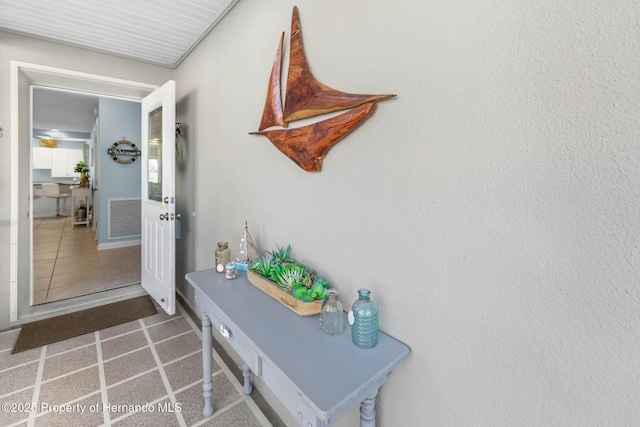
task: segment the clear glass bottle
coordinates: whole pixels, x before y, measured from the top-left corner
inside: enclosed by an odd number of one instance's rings
[[[322,331],[330,335],[340,335],[344,330],[344,315],[343,308],[338,298],[339,296],[339,291],[335,289],[327,289],[327,298],[323,303],[320,315],[320,323]]]
[[[359,299],[354,302],[349,318],[352,325],[351,331],[352,335],[352,342],[358,347],[366,349],[375,347],[378,343],[378,311],[376,306],[370,299],[370,290],[363,288],[358,291],[359,295]]]
[[[225,267],[225,278],[228,279],[235,279],[237,272],[236,264],[234,263],[227,263]]]
[[[230,263],[230,250],[228,246],[228,242],[218,242],[218,246],[215,252],[215,268],[218,273],[224,273],[226,264]]]

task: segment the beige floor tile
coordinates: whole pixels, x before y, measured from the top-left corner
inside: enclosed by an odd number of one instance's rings
[[[79,286],[84,283],[87,284],[94,284],[99,282],[102,287],[102,278],[99,272],[95,272],[91,275],[84,273],[77,273],[53,274],[51,281],[50,287],[51,289],[61,287],[75,286]]]
[[[33,281],[33,288],[34,292],[43,291],[44,291],[48,290],[50,283],[51,279],[50,276],[45,278],[35,279]]]
[[[72,248],[68,250],[62,250],[58,251],[58,255],[57,257],[58,259],[71,257],[76,258],[83,255],[87,254],[88,250],[85,248]]]
[[[33,250],[34,254],[39,254],[41,253],[57,251],[58,249],[58,242],[47,242],[45,243],[40,243],[36,245],[34,245]]]
[[[106,265],[100,264],[100,270],[102,275],[105,279],[107,278],[124,275],[131,273],[139,273],[141,269],[140,264],[128,263],[124,262],[120,264],[116,264]]]
[[[52,230],[53,231],[41,232],[34,232],[33,239],[35,245],[42,243],[51,242],[56,243],[60,242],[62,234],[58,231]]]
[[[55,288],[50,288],[47,297],[47,301],[54,301],[59,299],[70,298],[76,296],[84,295],[98,291],[104,290],[101,278],[96,278],[83,283],[79,283],[71,286],[66,286]]]
[[[77,256],[72,257],[58,258],[56,261],[56,267],[60,266],[69,265],[81,265],[94,266],[99,267],[98,258],[95,252],[90,251],[86,251],[82,254]]]
[[[141,282],[141,274],[138,267],[138,272],[128,273],[110,277],[103,277],[104,285],[104,289],[111,289],[132,284]]]
[[[56,263],[53,273],[53,277],[71,274],[76,275],[89,277],[100,276],[101,272],[99,265],[96,263],[75,262],[75,263],[60,264]]]
[[[95,240],[90,238],[86,239],[76,240],[62,240],[60,243],[59,250],[64,251],[76,249],[93,249],[97,246]]]
[[[36,279],[50,278],[53,273],[54,265],[56,260],[42,260],[38,261],[33,261],[33,278]]]
[[[55,260],[57,256],[58,252],[56,251],[52,251],[50,252],[46,252],[35,254],[34,253],[33,260],[33,261],[48,260],[53,259]]]
[[[33,294],[33,304],[40,304],[46,302],[46,299],[48,294],[48,290],[44,290],[42,291],[35,291]]]

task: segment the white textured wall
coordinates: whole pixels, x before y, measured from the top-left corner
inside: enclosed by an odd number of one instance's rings
[[[296,258],[311,265],[343,293],[342,303],[350,306],[359,287],[368,287],[379,306],[381,328],[412,346],[412,356],[391,375],[379,398],[379,426],[635,425],[640,417],[640,297],[639,293],[640,185],[640,27],[637,1],[467,1],[393,2],[374,0],[298,2],[307,56],[317,78],[329,86],[355,93],[397,93],[397,99],[380,103],[376,114],[329,152],[322,173],[305,173],[262,137],[248,135],[259,123],[271,65],[281,31],[289,32],[292,1],[242,0],[177,70],[179,119],[185,123],[185,147],[179,164],[185,237],[181,243],[181,271],[211,267],[216,241],[227,240],[236,244],[245,218],[261,250],[291,244]]]

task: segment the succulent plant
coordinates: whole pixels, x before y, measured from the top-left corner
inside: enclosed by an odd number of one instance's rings
[[[283,248],[278,246],[277,249],[267,253],[264,257],[256,260],[250,268],[250,270],[271,280],[280,289],[305,302],[324,299],[326,295],[327,282],[315,276],[312,270],[290,258],[291,247]]]

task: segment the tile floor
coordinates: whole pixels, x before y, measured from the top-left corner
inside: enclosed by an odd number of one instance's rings
[[[53,218],[38,218],[33,220],[33,244],[34,303],[38,304],[124,286],[140,282],[140,245],[136,246],[98,251],[92,229],[84,225],[71,226],[71,217],[55,217]]]
[[[215,351],[213,356],[214,414],[212,418],[203,419],[201,332],[181,307],[177,306],[177,314],[171,317],[160,311],[156,315],[17,354],[10,354],[19,330],[0,332],[0,425],[8,427],[41,426],[106,426],[168,426],[266,427],[271,425],[251,396],[242,395],[242,385]],[[137,412],[130,409],[129,405],[138,405]],[[35,410],[29,411],[31,404]]]

